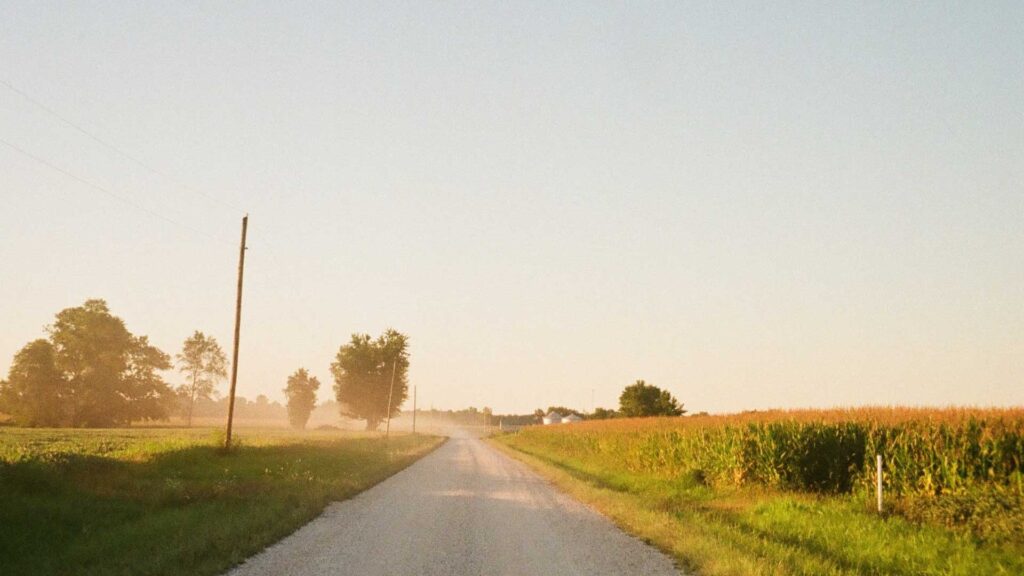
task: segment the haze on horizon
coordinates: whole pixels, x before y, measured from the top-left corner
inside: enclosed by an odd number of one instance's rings
[[[251,213],[238,394],[279,399],[288,374],[305,366],[324,383],[319,400],[331,396],[329,363],[350,334],[396,328],[411,336],[411,378],[424,408],[492,407],[496,412],[527,412],[550,405],[613,407],[622,388],[639,378],[672,391],[691,411],[876,404],[1021,406],[1024,396],[1024,4],[1008,3],[740,5],[474,2],[315,5],[87,2],[64,5],[11,1],[0,7],[0,79],[167,176],[159,176],[77,132],[0,83],[0,139],[132,201],[129,206],[0,143],[0,321],[0,370],[64,308],[102,297],[130,328],[172,355],[195,329],[231,346],[239,218]]]

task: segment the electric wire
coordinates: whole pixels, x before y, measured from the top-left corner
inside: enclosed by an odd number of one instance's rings
[[[179,180],[124,150],[120,147],[96,135],[79,124],[63,115],[8,80],[0,77],[0,84],[34,106],[97,144],[121,157],[166,180],[179,188],[204,198],[230,210],[240,213],[249,213],[240,208],[185,184]],[[126,196],[122,195],[79,176],[6,140],[0,139],[1,143],[36,162],[86,186],[98,191],[148,215],[199,234],[216,242],[234,246],[225,240],[216,238],[193,227],[175,220],[150,209]],[[294,267],[282,265],[273,243],[266,243],[260,252],[270,260],[270,270],[281,274]],[[258,277],[248,278],[246,283],[272,289],[280,302],[290,301],[282,292],[277,284]]]
[[[205,198],[210,201],[214,202],[225,208],[242,213],[247,212],[220,199],[189,186],[172,176],[156,168],[117,146],[97,136],[77,123],[57,112],[28,93],[13,84],[4,78],[0,78],[0,84],[21,97],[36,107],[100,145],[154,174],[167,180],[182,189]]]
[[[119,201],[128,206],[171,224],[191,231],[219,243],[232,244],[217,238],[189,225],[177,221],[144,206],[125,196],[112,191],[105,187],[92,182],[73,173],[0,137],[0,143],[42,165],[84,185]]]

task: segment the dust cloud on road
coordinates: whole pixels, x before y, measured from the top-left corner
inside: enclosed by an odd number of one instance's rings
[[[315,520],[230,572],[228,576],[417,575],[475,576],[526,575],[678,575],[670,558],[645,543],[620,531],[609,520],[560,492],[523,465],[469,435],[456,435],[440,448],[403,471],[354,498],[330,506]]]

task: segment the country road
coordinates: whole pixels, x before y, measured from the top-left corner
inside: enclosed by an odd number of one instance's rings
[[[460,434],[407,469],[350,500],[330,505],[319,518],[229,572],[229,576],[310,576],[333,575],[384,576],[442,575],[449,576],[555,575],[678,575],[671,559],[649,545],[620,531],[609,520],[560,492],[521,463],[507,457],[477,438]]]

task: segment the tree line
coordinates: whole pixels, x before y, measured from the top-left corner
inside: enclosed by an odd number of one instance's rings
[[[82,305],[60,311],[46,331],[48,336],[28,343],[14,357],[6,379],[0,381],[0,412],[7,413],[18,425],[56,427],[114,427],[139,422],[169,419],[171,413],[182,415],[190,427],[198,407],[208,415],[218,383],[226,378],[228,362],[218,341],[198,330],[184,341],[181,351],[173,358],[150,343],[147,337],[129,333],[122,319],[112,314],[105,300],[91,299]],[[396,416],[408,396],[408,336],[390,328],[375,339],[367,334],[354,334],[338,351],[330,367],[339,415],[366,421],[366,430],[375,430],[386,418]],[[519,424],[537,423],[546,413],[575,414],[586,419],[682,415],[686,410],[669,392],[640,380],[622,390],[618,410],[598,408],[590,415],[561,405],[523,415],[494,415],[488,407],[448,413],[468,422]],[[320,381],[303,367],[288,376],[284,390],[289,424],[304,429],[316,405]],[[185,381],[175,388],[166,382],[161,374],[177,366]],[[264,407],[258,401],[252,409],[272,408],[264,397]]]
[[[57,312],[54,323],[46,328],[47,337],[31,341],[15,354],[6,379],[0,380],[0,411],[10,416],[18,425],[48,427],[116,427],[138,422],[168,420],[172,414],[181,414],[190,426],[198,406],[208,414],[218,383],[226,378],[228,362],[222,348],[215,339],[198,330],[185,340],[181,352],[172,357],[150,343],[147,337],[131,334],[123,320],[112,313],[104,300],[92,298],[81,305]],[[341,346],[329,370],[334,378],[334,393],[340,415],[365,420],[367,429],[376,429],[385,418],[396,415],[408,395],[408,337],[395,330],[388,330],[377,338],[355,333],[347,344]],[[289,421],[293,427],[304,428],[315,406],[320,382],[303,367],[288,376],[284,390]],[[173,388],[161,374],[176,367],[185,378],[182,384]],[[263,396],[264,402],[249,403],[254,411],[274,408]]]
[[[546,410],[538,408],[532,414],[505,414],[493,415],[488,423],[495,426],[499,423],[516,426],[540,423],[545,415],[555,413],[565,416],[572,414],[586,420],[598,420],[616,418],[627,418],[669,416],[680,416],[686,413],[683,405],[671,393],[656,386],[648,384],[643,380],[638,380],[633,384],[625,387],[620,395],[618,409],[596,408],[591,414],[563,406],[549,406]]]
[[[94,298],[77,307],[65,309],[57,314],[53,325],[47,328],[48,338],[34,340],[22,348],[15,356],[6,380],[0,382],[0,408],[21,425],[38,426],[106,427],[127,425],[131,422],[166,418],[176,396],[159,372],[171,369],[171,357],[148,342],[148,337],[130,334],[121,319],[111,314],[106,302]]]

